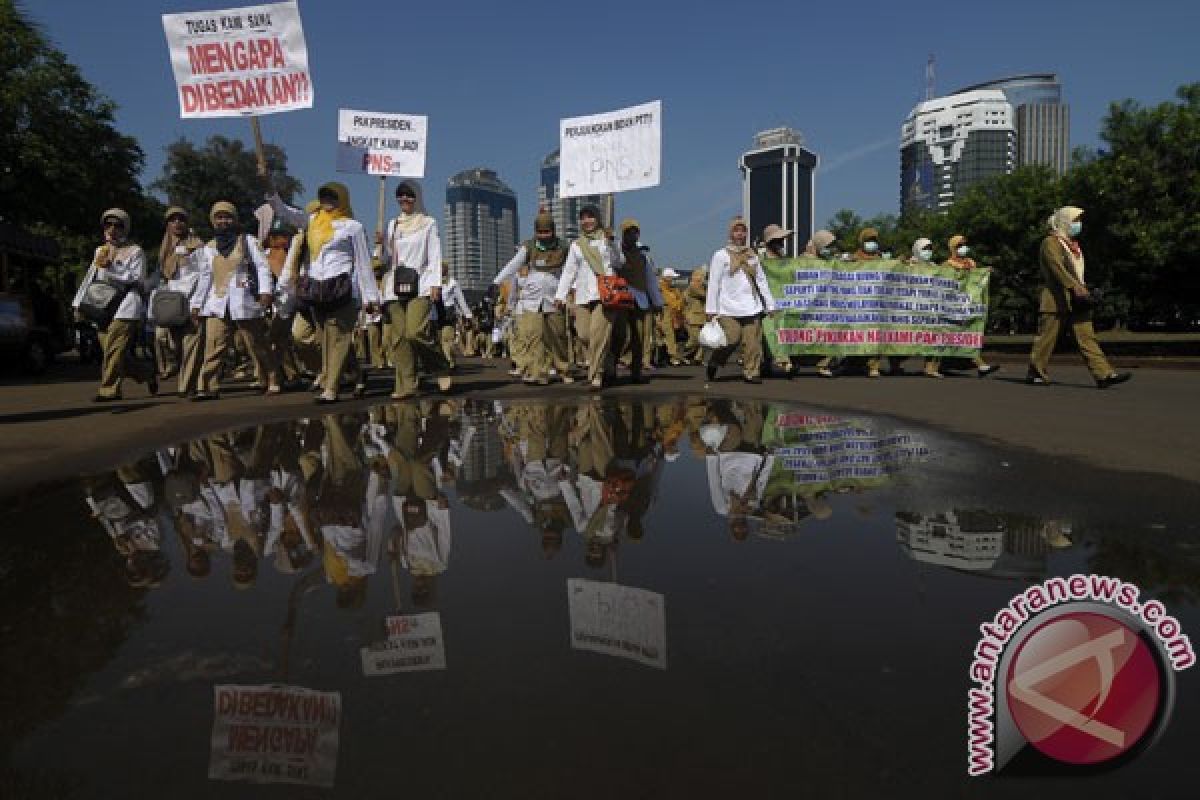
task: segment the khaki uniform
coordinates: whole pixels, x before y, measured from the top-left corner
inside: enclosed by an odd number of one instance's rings
[[[146,383],[154,370],[153,365],[135,358],[131,350],[131,345],[143,325],[140,320],[130,320],[114,319],[103,332],[99,334],[103,353],[101,383],[97,394],[106,397],[120,397],[122,378],[128,376],[140,383]]]
[[[697,363],[702,358],[701,349],[698,338],[701,329],[706,321],[705,305],[706,301],[706,291],[703,279],[704,273],[699,270],[693,272],[688,287],[683,296],[683,315],[688,334],[683,354],[686,359]]]
[[[178,392],[183,393],[194,391],[197,386],[202,359],[203,339],[201,327],[194,321],[190,320],[182,325],[170,328],[158,328],[158,332],[166,334],[176,355],[178,367]]]
[[[431,318],[431,299],[425,295],[405,300],[389,302],[386,307],[386,317],[389,321],[392,333],[389,351],[395,370],[395,394],[412,394],[418,391],[417,364],[419,360],[430,372],[440,375],[448,374],[449,366],[434,339],[434,322]]]
[[[739,345],[743,346],[742,357],[742,366],[744,377],[757,377],[760,373],[762,358],[762,314],[753,316],[740,318],[721,316],[715,317],[725,334],[727,346],[714,351],[710,363],[719,367],[724,366],[730,356],[738,349]]]
[[[675,362],[680,359],[679,345],[676,336],[676,331],[684,326],[684,299],[682,293],[673,287],[668,279],[660,279],[660,291],[664,300],[664,308],[656,315],[655,324],[655,330],[658,337],[662,339],[670,361]]]
[[[1078,303],[1071,290],[1086,287],[1075,275],[1070,257],[1064,244],[1052,233],[1043,240],[1039,254],[1043,285],[1039,306],[1039,330],[1030,355],[1030,369],[1043,378],[1047,377],[1047,369],[1063,325],[1071,326],[1080,353],[1093,377],[1097,380],[1111,375],[1114,371],[1096,340],[1090,306]]]

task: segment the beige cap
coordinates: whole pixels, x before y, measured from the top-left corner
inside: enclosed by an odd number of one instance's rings
[[[763,230],[762,241],[769,242],[778,239],[785,238],[792,235],[793,231],[785,229],[778,225],[774,224],[770,224]]]

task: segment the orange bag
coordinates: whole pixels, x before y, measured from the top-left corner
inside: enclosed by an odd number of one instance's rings
[[[622,277],[614,275],[602,275],[597,277],[597,282],[600,301],[605,308],[617,310],[635,308],[634,297],[626,280]]]

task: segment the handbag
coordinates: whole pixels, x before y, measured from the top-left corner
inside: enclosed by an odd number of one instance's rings
[[[397,266],[393,271],[393,291],[398,300],[408,300],[417,296],[419,289],[419,282],[420,276],[417,270],[406,266]]]
[[[298,279],[296,292],[298,300],[302,306],[321,312],[332,311],[344,305],[351,300],[353,295],[350,272],[344,272],[330,278],[319,280],[306,273]]]
[[[635,300],[628,283],[623,277],[615,275],[599,275],[597,279],[598,292],[600,301],[603,307],[614,310],[627,310],[635,307]]]
[[[103,280],[98,279],[92,281],[85,290],[79,306],[79,310],[82,316],[102,329],[109,326],[129,290]]]
[[[601,503],[608,505],[620,505],[628,500],[632,492],[636,478],[635,474],[631,469],[623,467],[611,467],[606,474],[602,487]]]
[[[190,311],[187,295],[180,291],[168,289],[159,289],[153,296],[151,302],[151,316],[156,325],[169,328],[176,327],[186,324],[190,321]]]

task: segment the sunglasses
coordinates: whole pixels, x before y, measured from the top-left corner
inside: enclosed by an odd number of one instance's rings
[[[416,200],[415,195],[409,194],[398,194],[397,199],[401,201],[408,200]]]
[[[125,227],[124,223],[118,220],[106,220],[102,223],[104,228],[115,228],[122,229]]]

